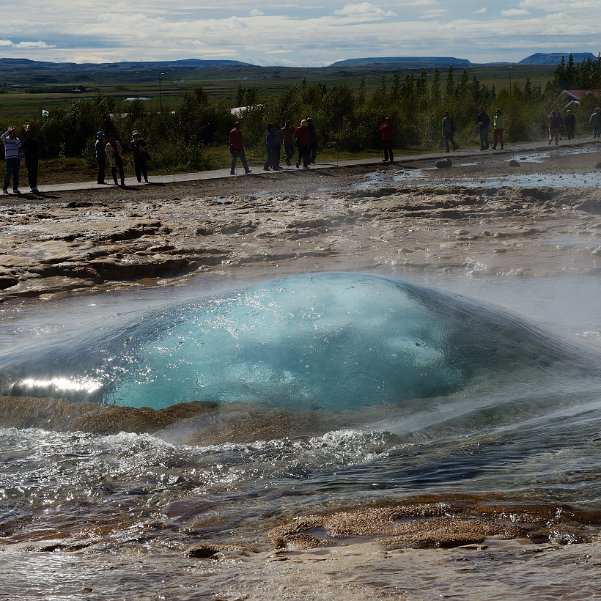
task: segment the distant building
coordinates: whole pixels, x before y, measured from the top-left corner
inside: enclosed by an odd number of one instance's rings
[[[563,110],[579,105],[583,98],[590,96],[601,98],[601,89],[578,89],[574,90],[563,90],[560,94],[558,100]]]

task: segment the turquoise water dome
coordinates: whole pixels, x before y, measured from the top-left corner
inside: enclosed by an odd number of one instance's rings
[[[278,407],[341,410],[448,395],[475,381],[490,381],[521,372],[532,378],[532,368],[545,370],[560,358],[566,369],[566,348],[513,316],[458,297],[396,279],[353,273],[323,273],[293,276],[211,296],[203,296],[191,303],[174,303],[161,310],[148,311],[125,323],[106,321],[98,331],[84,328],[48,341],[37,340],[29,351],[3,357],[0,383],[5,393],[44,396],[66,396],[74,400],[93,400],[133,407],[164,408],[178,403],[195,401],[260,403]]]
[[[462,372],[447,359],[447,334],[445,325],[397,283],[383,278],[338,274],[321,274],[283,279],[206,300],[199,305],[168,312],[138,335],[132,350],[120,359],[123,373],[107,391],[105,399],[123,405],[162,407],[178,402],[198,400],[262,402],[281,406],[342,408],[447,392],[463,382]]]

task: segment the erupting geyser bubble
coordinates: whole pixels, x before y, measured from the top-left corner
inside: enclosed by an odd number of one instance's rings
[[[53,349],[45,355],[7,369],[13,393],[94,398],[119,405],[160,408],[187,401],[254,402],[284,407],[351,409],[373,404],[394,403],[445,395],[458,390],[468,383],[533,366],[545,367],[562,353],[557,344],[511,315],[489,309],[456,296],[446,295],[409,283],[383,277],[344,273],[326,273],[290,277],[211,297],[145,315],[125,330],[105,331],[99,339],[74,347]],[[99,383],[99,387],[57,389],[57,381]]]

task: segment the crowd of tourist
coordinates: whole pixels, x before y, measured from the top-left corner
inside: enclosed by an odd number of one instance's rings
[[[263,169],[277,171],[282,169],[280,162],[282,154],[286,165],[290,167],[294,163],[297,168],[309,169],[316,160],[318,148],[316,129],[311,118],[307,117],[294,127],[288,119],[281,128],[277,123],[268,124],[265,133],[265,150],[266,156]],[[139,131],[133,131],[131,140],[125,149],[115,134],[106,135],[103,131],[97,131],[94,149],[97,165],[97,184],[106,184],[106,169],[108,164],[115,185],[125,187],[124,152],[131,152],[136,179],[148,183],[148,163],[150,155],[146,147],[146,141]],[[27,125],[20,139],[15,127],[11,126],[0,137],[4,145],[5,168],[3,193],[8,195],[11,182],[13,194],[19,194],[19,175],[21,155],[25,161],[30,191],[35,194],[39,194],[37,180],[38,176],[39,146]],[[504,149],[504,117],[501,109],[497,108],[492,120],[484,109],[480,110],[475,120],[481,150],[488,150],[491,124],[493,137],[492,149]],[[557,145],[564,133],[568,140],[574,139],[576,118],[571,109],[567,109],[564,116],[558,111],[552,111],[548,116],[548,143]],[[236,122],[230,131],[227,139],[231,156],[230,173],[235,176],[238,159],[247,175],[251,172],[246,158],[244,140],[240,122]],[[391,118],[388,114],[379,127],[384,162],[394,163],[395,130]],[[442,120],[442,138],[446,152],[457,150],[458,146],[454,138],[456,126],[453,116],[447,110]],[[590,117],[589,122],[594,140],[601,137],[601,107],[597,107]]]

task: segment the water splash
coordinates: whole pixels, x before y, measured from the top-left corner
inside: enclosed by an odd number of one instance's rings
[[[91,398],[126,406],[160,408],[188,401],[251,402],[283,407],[344,410],[385,403],[398,404],[414,399],[424,399],[446,395],[485,378],[492,379],[532,367],[543,370],[560,357],[565,363],[568,349],[512,316],[465,300],[391,278],[347,273],[328,273],[294,276],[148,313],[123,329],[108,327],[95,340],[86,335],[80,344],[71,339],[67,348],[59,344],[34,359],[15,361],[5,370],[4,387],[9,386],[12,393],[47,395],[69,395],[73,398]]]

